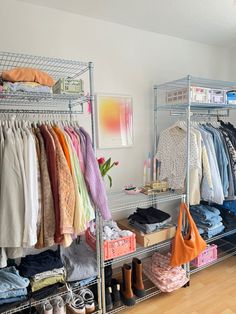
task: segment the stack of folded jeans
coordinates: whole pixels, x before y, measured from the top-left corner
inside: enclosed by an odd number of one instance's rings
[[[236,200],[232,200],[234,201],[224,201],[222,205],[219,205],[217,204],[213,206],[217,207],[220,211],[221,215],[223,219],[223,222],[226,228],[226,231],[232,230],[232,229],[236,228]]]
[[[217,208],[207,205],[193,205],[195,206],[190,206],[190,211],[193,218],[198,228],[199,232],[202,236],[203,238],[207,239],[212,237],[224,231],[225,227],[222,221],[222,216],[221,218],[220,212]]]
[[[153,207],[148,207],[150,208],[137,208],[136,212],[135,212],[131,215],[128,218],[130,226],[131,225],[137,229],[147,234],[158,230],[166,227],[171,220],[171,216],[167,213]]]
[[[21,259],[21,262],[19,266],[20,274],[30,279],[31,289],[32,292],[39,291],[44,288],[53,285],[57,283],[65,283],[65,270],[61,261],[59,252],[57,251],[48,250],[36,255],[29,255]]]
[[[23,301],[27,299],[27,289],[26,289],[29,284],[29,280],[26,278],[20,276],[18,270],[13,266],[2,269],[0,269],[0,304],[10,303],[19,301]]]

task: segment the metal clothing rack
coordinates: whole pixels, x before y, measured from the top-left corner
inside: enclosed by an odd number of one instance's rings
[[[159,85],[154,85],[154,130],[155,134],[154,139],[154,153],[157,149],[158,139],[158,129],[159,125],[158,120],[158,111],[169,112],[171,116],[181,116],[185,118],[187,127],[187,159],[186,188],[184,193],[178,193],[174,191],[151,195],[138,194],[133,196],[127,195],[123,192],[114,192],[109,194],[109,207],[113,214],[123,211],[127,214],[138,207],[150,206],[150,205],[180,200],[189,204],[189,196],[190,188],[189,184],[190,170],[190,132],[191,120],[193,117],[210,118],[228,117],[231,109],[236,109],[236,105],[205,103],[195,103],[191,102],[191,87],[196,86],[229,90],[236,89],[236,82],[228,82],[204,79],[188,76],[185,78]],[[173,239],[169,239],[160,243],[144,248],[139,246],[135,252],[116,258],[111,261],[104,261],[102,254],[101,257],[102,293],[103,313],[113,314],[128,308],[123,305],[106,313],[105,297],[104,267],[108,265],[118,265],[125,261],[129,261],[134,257],[143,257],[157,250],[169,248]],[[222,241],[223,238],[230,235],[236,234],[236,228],[215,236],[207,240],[207,243],[218,241],[220,250],[218,259],[202,267],[197,268],[191,267],[189,263],[184,266],[187,275],[190,280],[190,275],[226,259],[236,254],[236,245],[229,245],[228,241]],[[168,104],[166,101],[166,92],[180,89],[186,89],[187,93],[187,98],[185,102]],[[139,303],[161,293],[161,292],[156,286],[150,285],[150,282],[144,276],[144,284],[146,291],[146,297],[136,299],[136,303]],[[101,241],[101,253],[103,250],[103,244]]]
[[[221,81],[195,77],[188,75],[188,76],[178,80],[168,82],[164,84],[154,86],[154,123],[155,141],[154,150],[156,153],[158,140],[158,112],[161,111],[168,112],[172,115],[176,116],[180,115],[185,116],[187,131],[187,145],[186,149],[187,153],[187,158],[186,185],[185,189],[186,197],[186,202],[189,208],[190,178],[190,138],[191,120],[193,116],[210,119],[212,117],[216,118],[225,117],[229,117],[230,110],[236,109],[236,105],[226,103],[204,103],[192,102],[191,97],[191,87],[201,87],[224,90],[236,90],[236,82]],[[168,103],[167,98],[167,92],[172,91],[178,91],[184,89],[187,93],[187,97],[185,101],[178,103],[178,100],[172,103]],[[223,260],[228,257],[233,256],[236,252],[236,246],[233,246],[229,254],[221,254],[222,256],[215,261],[199,269],[190,269],[190,265],[189,263],[185,265],[188,277],[190,278],[190,274],[198,271]],[[232,234],[236,233],[236,229],[224,233],[212,238],[207,241],[209,243],[218,239],[220,239]],[[185,219],[185,224],[187,229],[187,223]]]
[[[0,92],[0,113],[5,114],[27,114],[37,115],[41,114],[50,115],[69,115],[71,122],[74,115],[78,115],[83,113],[83,104],[87,102],[91,103],[91,126],[93,147],[96,155],[96,131],[94,125],[94,90],[93,73],[94,67],[92,62],[82,62],[75,60],[70,60],[37,56],[32,55],[7,52],[0,52],[0,72],[18,67],[26,67],[35,68],[40,70],[46,72],[53,77],[56,82],[59,78],[67,77],[74,79],[83,76],[88,81],[89,91],[89,95],[77,94],[54,94],[48,93],[4,92]],[[96,313],[101,313],[102,306],[101,301],[101,284],[100,261],[100,241],[97,241],[96,251],[97,255],[97,278],[91,284],[97,284],[98,302]],[[23,303],[18,306],[9,306],[9,309],[2,313],[15,313],[27,308],[41,304],[45,299],[37,301],[31,300]],[[47,298],[49,301],[59,295],[62,296],[69,292],[63,291]],[[96,208],[96,224],[100,225],[101,216]],[[97,227],[96,234],[97,239],[100,239],[99,230]]]

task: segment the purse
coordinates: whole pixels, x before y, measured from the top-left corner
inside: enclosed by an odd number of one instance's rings
[[[179,266],[191,261],[196,257],[204,250],[205,250],[207,245],[200,235],[193,219],[186,204],[181,202],[178,220],[178,224],[175,237],[173,240],[172,245],[170,264],[173,267]],[[183,213],[186,213],[186,217],[188,222],[189,229],[187,234],[183,237],[182,231],[182,227]]]

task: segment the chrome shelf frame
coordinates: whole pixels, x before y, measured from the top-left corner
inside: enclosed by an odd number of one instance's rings
[[[143,207],[155,204],[177,200],[185,201],[189,207],[190,179],[190,135],[191,119],[192,115],[201,116],[212,116],[216,117],[223,116],[229,116],[229,109],[236,109],[236,105],[222,104],[208,104],[191,103],[191,86],[197,86],[227,90],[236,89],[236,82],[227,82],[197,78],[189,75],[182,79],[154,86],[154,129],[155,133],[154,140],[154,153],[157,149],[158,137],[157,131],[158,125],[157,120],[159,111],[169,111],[177,115],[180,114],[184,114],[186,119],[187,133],[187,141],[186,145],[187,157],[186,186],[184,194],[171,191],[171,192],[149,195],[140,194],[134,195],[126,195],[125,192],[116,192],[108,194],[108,203],[111,210],[112,214],[119,212],[132,210],[138,207]],[[103,252],[102,225],[99,226],[100,232],[101,262],[101,270],[102,280],[101,284],[102,288],[102,304],[103,314],[107,313],[105,303],[105,284],[104,267],[113,264],[119,264],[136,256],[141,256],[156,250],[167,248],[171,243],[172,239],[163,242],[146,248],[140,247],[134,252],[108,261],[104,261]],[[158,93],[162,92],[175,90],[185,88],[187,91],[187,101],[183,104],[164,104],[164,102],[159,101]],[[141,302],[161,292],[155,287],[151,287],[144,298],[137,299],[136,303]],[[207,240],[208,243],[215,241],[232,234],[236,233],[236,230],[231,230]],[[190,269],[190,264],[188,263],[183,265],[189,280],[190,278],[190,274],[194,272]],[[125,305],[108,312],[109,314],[113,314],[126,309]],[[224,256],[230,257],[234,254],[230,252]],[[227,257],[220,256],[219,262]],[[186,217],[185,218],[185,227],[188,228]]]
[[[72,79],[79,77],[87,72],[89,76],[90,87],[94,78],[92,73],[93,65],[91,62],[82,62],[74,60],[69,60],[37,56],[25,54],[6,52],[0,52],[0,73],[4,71],[20,67],[27,67],[39,69],[49,74],[56,81],[61,78],[65,77],[69,77]],[[43,106],[57,107],[62,106],[66,106],[62,108],[71,111],[72,108],[87,102],[93,102],[94,98],[93,91],[93,85],[90,89],[90,95],[88,96],[80,94],[61,94],[45,93],[23,92],[0,92],[0,106],[29,106],[33,104],[39,106],[38,110],[48,108],[43,108]]]
[[[96,155],[96,134],[95,121],[94,98],[94,79],[93,74],[94,70],[94,66],[92,62],[82,62],[75,60],[69,60],[37,56],[25,54],[6,52],[0,52],[0,73],[5,70],[9,70],[18,67],[26,67],[35,68],[45,72],[52,76],[55,81],[64,77],[69,77],[72,79],[78,78],[82,75],[86,75],[85,79],[88,81],[89,95],[73,94],[30,93],[22,92],[10,93],[0,92],[0,114],[20,114],[24,115],[33,114],[32,118],[38,121],[37,114],[49,115],[50,120],[54,114],[57,121],[59,115],[70,115],[69,120],[73,122],[73,116],[83,113],[83,104],[90,101],[91,113],[90,117],[91,121],[92,144]],[[98,310],[96,313],[102,313],[101,280],[100,241],[97,241],[96,254],[97,252],[97,279],[88,285],[96,284],[98,293]],[[15,313],[27,308],[41,304],[44,300],[51,300],[58,296],[62,296],[68,293],[68,291],[62,291],[44,299],[36,301],[32,300],[24,302],[21,305],[9,307],[9,310],[3,313]],[[96,208],[96,224],[100,225],[100,215]],[[97,229],[97,240],[100,236],[100,232]],[[77,287],[74,291],[81,289]]]
[[[113,214],[114,213],[124,211],[132,210],[138,207],[142,207],[160,203],[172,201],[182,199],[184,199],[185,195],[174,191],[172,191],[157,193],[149,195],[144,195],[146,194],[141,193],[134,195],[129,195],[122,191],[123,192],[115,192],[108,194],[108,203],[109,207]]]
[[[157,120],[159,111],[169,111],[171,115],[183,115],[186,121],[187,133],[187,140],[186,147],[187,157],[186,162],[187,166],[186,173],[186,184],[185,188],[186,194],[186,202],[189,207],[190,179],[190,136],[191,120],[192,116],[206,117],[210,118],[211,117],[228,117],[230,110],[236,109],[236,105],[232,105],[227,103],[197,103],[191,101],[191,87],[195,86],[225,90],[227,91],[236,89],[236,82],[231,82],[207,79],[196,77],[189,75],[183,78],[158,85],[154,85],[154,136],[154,152],[157,152],[158,136],[158,131],[157,133],[158,124]],[[183,103],[167,103],[166,98],[166,93],[170,91],[177,91],[184,89],[186,92],[186,101]],[[236,233],[236,230],[231,230],[207,240],[208,243],[218,240],[228,235]],[[184,265],[188,277],[190,280],[190,275],[193,271],[190,272],[190,263]],[[218,262],[231,256],[235,253],[230,252],[227,256],[218,258]],[[185,217],[185,225],[187,230],[187,221]],[[204,269],[202,268],[198,270]]]
[[[185,194],[183,194],[172,191],[156,194],[148,195],[141,193],[134,195],[127,195],[124,191],[120,192],[121,191],[108,194],[108,205],[111,210],[112,214],[123,211],[133,210],[138,207],[147,206],[170,201],[179,200],[185,201]],[[102,292],[102,305],[103,313],[106,313],[105,288],[105,278],[104,267],[109,265],[116,264],[120,263],[131,258],[143,255],[161,248],[168,246],[171,242],[171,240],[163,242],[153,246],[145,248],[141,247],[134,252],[108,261],[104,261],[103,250],[103,241],[102,236],[103,232],[102,228],[102,224],[100,224],[100,235],[101,257]]]
[[[0,106],[13,106],[17,107],[24,106],[32,106],[32,104],[36,105],[41,107],[46,106],[54,106],[55,108],[61,106],[66,106],[69,110],[69,104],[71,108],[72,108],[90,101],[90,96],[86,96],[79,94],[63,94],[43,93],[25,92],[21,92],[9,93],[5,92],[0,94]]]
[[[154,89],[162,90],[166,91],[175,90],[183,88],[186,88],[188,85],[189,80],[190,80],[191,86],[196,86],[208,88],[217,89],[229,90],[236,89],[236,82],[224,81],[220,80],[216,80],[198,77],[193,77],[195,76],[188,75],[188,76],[175,80],[167,82],[163,84],[158,84],[154,85]]]
[[[76,78],[83,74],[89,70],[89,62],[82,62],[75,60],[69,60],[57,58],[45,57],[26,54],[7,52],[0,52],[0,73],[4,71],[19,67],[29,67],[39,69],[47,73],[55,79],[53,80],[57,80],[64,77]]]

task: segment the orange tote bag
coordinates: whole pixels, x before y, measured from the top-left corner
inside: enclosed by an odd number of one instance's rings
[[[200,235],[193,219],[185,202],[180,204],[180,209],[177,228],[175,238],[173,239],[171,257],[170,263],[172,267],[180,266],[192,260],[200,254],[205,249],[207,245]],[[187,234],[183,237],[182,231],[183,215],[185,212],[188,222],[189,230]]]

